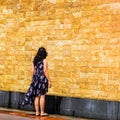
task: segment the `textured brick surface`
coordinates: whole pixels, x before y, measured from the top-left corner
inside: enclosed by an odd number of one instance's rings
[[[67,96],[89,98],[110,100],[114,100],[119,101],[120,99],[120,52],[120,5],[119,0],[12,0],[0,0],[0,90],[15,91],[22,92],[26,92],[31,81],[31,64],[34,56],[39,47],[42,46],[46,47],[49,55],[48,57],[49,65],[49,71],[53,86],[49,91],[49,94]]]

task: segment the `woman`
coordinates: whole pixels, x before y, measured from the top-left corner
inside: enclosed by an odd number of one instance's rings
[[[36,112],[36,116],[40,115],[43,116],[48,115],[48,114],[44,112],[45,104],[45,95],[48,90],[48,86],[51,87],[50,79],[49,77],[48,70],[48,66],[46,58],[47,57],[47,53],[45,48],[44,47],[40,47],[35,57],[34,58],[32,66],[32,74],[33,76],[31,84],[26,95],[25,94],[25,99],[22,104],[23,106],[27,104],[34,104]],[[39,110],[39,106],[40,108],[40,113]]]

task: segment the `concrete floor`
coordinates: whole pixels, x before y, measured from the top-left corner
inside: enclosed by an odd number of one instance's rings
[[[0,120],[94,120],[92,119],[88,119],[80,118],[72,117],[57,115],[51,115],[42,117],[40,116],[35,116],[35,113],[33,112],[24,111],[12,109],[0,108]]]

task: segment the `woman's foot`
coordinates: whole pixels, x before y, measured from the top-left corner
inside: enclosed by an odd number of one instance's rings
[[[36,116],[39,116],[41,114],[37,113],[36,112]]]
[[[40,116],[48,116],[48,113],[41,113]]]

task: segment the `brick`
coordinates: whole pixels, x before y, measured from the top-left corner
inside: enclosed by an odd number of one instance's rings
[[[57,0],[39,1],[29,0],[13,1],[10,0],[6,1],[0,1],[0,27],[0,65],[0,90],[20,92],[26,92],[30,84],[31,80],[31,65],[34,57],[39,47],[43,46],[47,48],[48,54],[48,58],[49,71],[53,86],[49,91],[49,95],[56,95],[72,97],[99,99],[110,100],[114,100],[119,101],[120,99],[119,95],[120,87],[119,83],[120,81],[120,39],[120,28],[118,27],[120,24],[119,20],[120,18],[120,7],[118,2],[113,0],[80,0]]]

